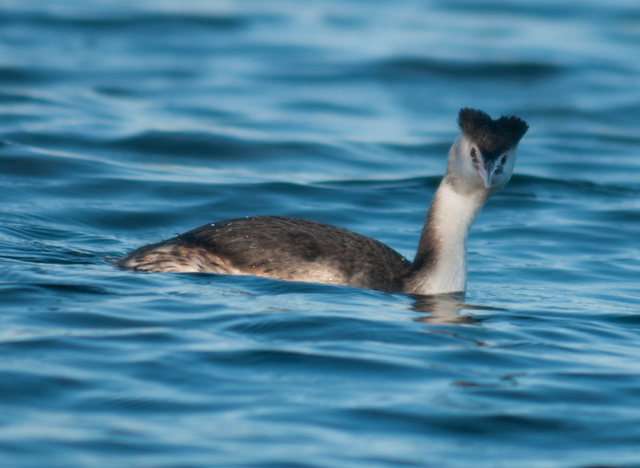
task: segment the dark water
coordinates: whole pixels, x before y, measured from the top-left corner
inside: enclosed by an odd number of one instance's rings
[[[0,461],[2,467],[513,467],[640,467],[640,45],[640,3],[629,1],[441,1],[113,1],[109,2],[4,0],[0,6]],[[458,109],[465,106],[524,117],[530,124],[511,183],[484,208],[471,233],[469,287],[464,306],[446,297],[421,304],[409,297],[326,285],[286,283],[266,279],[209,275],[135,274],[116,270],[102,259],[215,220],[258,214],[295,216],[335,224],[375,237],[412,258],[426,208],[443,172]]]

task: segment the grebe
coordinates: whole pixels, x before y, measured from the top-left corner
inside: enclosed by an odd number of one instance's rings
[[[503,116],[495,120],[483,111],[465,108],[459,111],[458,122],[461,132],[449,152],[446,173],[434,196],[425,221],[414,262],[410,262],[394,250],[378,241],[339,227],[300,219],[275,216],[259,216],[226,220],[205,225],[165,241],[141,247],[114,261],[115,265],[123,269],[150,272],[201,272],[268,277],[283,280],[336,284],[383,291],[430,295],[466,291],[467,257],[466,240],[471,226],[486,200],[509,182],[516,160],[518,143],[529,128],[525,121],[515,116]]]

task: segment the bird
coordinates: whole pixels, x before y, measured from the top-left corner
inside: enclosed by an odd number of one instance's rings
[[[481,110],[464,107],[459,111],[457,121],[460,131],[449,152],[445,174],[432,199],[420,237],[415,257],[412,262],[390,247],[374,239],[340,227],[308,220],[279,216],[255,216],[231,219],[210,223],[163,241],[141,247],[111,262],[123,270],[176,273],[202,272],[230,275],[249,275],[289,281],[323,283],[396,293],[419,295],[434,295],[465,292],[467,280],[467,239],[471,226],[489,197],[505,186],[512,176],[519,142],[530,127],[522,118],[509,115],[494,119]]]

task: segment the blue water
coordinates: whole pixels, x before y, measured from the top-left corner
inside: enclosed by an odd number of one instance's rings
[[[102,467],[196,468],[213,466],[374,468],[381,467],[640,467],[640,3],[632,1],[496,1],[224,0],[55,1],[3,0],[0,15],[0,467]],[[412,259],[429,201],[443,173],[458,110],[466,106],[523,117],[532,127],[522,141],[514,179],[483,210],[469,238],[469,285],[466,297],[419,301],[409,296],[333,286],[204,274],[141,274],[119,271],[103,260],[212,221],[257,214],[295,216],[334,224],[377,238]]]

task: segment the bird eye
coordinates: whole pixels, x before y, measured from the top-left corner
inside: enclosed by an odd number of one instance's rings
[[[502,166],[503,165],[505,164],[507,160],[507,156],[505,155],[504,155],[501,161]]]
[[[470,154],[471,158],[474,159],[477,157],[477,151],[475,147],[471,149]]]

